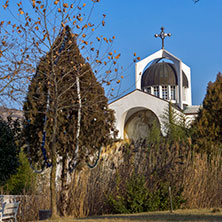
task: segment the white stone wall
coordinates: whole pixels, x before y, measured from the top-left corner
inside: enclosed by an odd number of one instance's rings
[[[122,139],[124,138],[124,127],[126,122],[129,117],[130,116],[137,111],[144,109],[147,109],[152,111],[157,117],[160,123],[162,131],[164,131],[163,126],[163,121],[162,117],[165,109],[166,111],[168,107],[169,102],[146,93],[139,90],[135,90],[127,95],[113,102],[109,105],[109,108],[113,109],[115,111],[116,123],[116,127],[119,132],[118,137]]]
[[[119,132],[118,137],[118,138],[123,139],[124,139],[124,128],[127,121],[133,114],[141,110],[147,109],[151,111],[155,114],[159,121],[163,135],[165,135],[166,132],[164,126],[164,122],[167,119],[163,118],[165,112],[167,112],[169,106],[169,102],[160,98],[154,96],[146,93],[140,90],[134,90],[134,91],[113,102],[109,104],[109,108],[114,110],[115,114],[116,122],[116,127]],[[174,108],[174,112],[175,112],[179,122],[181,117],[187,119],[186,121],[188,127],[192,121],[193,121],[197,114],[198,113],[188,114],[183,114],[183,112],[178,108],[179,109]]]

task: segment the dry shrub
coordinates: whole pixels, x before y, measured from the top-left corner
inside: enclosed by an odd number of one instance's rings
[[[99,163],[97,167],[93,169],[86,167],[81,170],[74,173],[71,184],[69,188],[67,208],[67,214],[76,217],[82,217],[92,215],[99,215],[112,212],[106,198],[111,194],[116,195],[120,188],[123,192],[126,186],[126,182],[134,173],[145,176],[147,182],[146,186],[152,191],[158,190],[160,183],[163,182],[175,188],[173,195],[182,187],[183,189],[183,197],[186,201],[184,207],[189,208],[218,208],[222,206],[221,199],[222,201],[221,183],[222,185],[221,156],[213,156],[210,162],[205,154],[198,154],[191,151],[190,144],[176,143],[163,143],[148,146],[144,144],[131,144],[131,145],[120,143],[116,144],[112,147],[107,148],[103,152]],[[21,199],[21,204],[18,217],[19,221],[28,221],[37,220],[39,209],[49,209],[50,198],[48,186],[42,185],[44,188],[39,188],[37,192],[33,192],[33,194],[25,196]],[[62,207],[58,201],[58,208]]]
[[[26,222],[31,221],[38,220],[39,210],[42,209],[49,209],[49,196],[47,193],[37,194],[33,190],[33,193],[25,194],[24,192],[24,195],[8,195],[0,196],[5,200],[3,201],[10,202],[19,201],[20,203],[18,212],[17,217],[17,221],[20,222]]]
[[[43,210],[42,209],[46,210],[50,209],[50,196],[49,187],[48,183],[49,169],[42,174],[38,174],[37,177],[37,185],[34,189],[29,191],[29,193],[24,193],[20,200],[20,205],[18,215],[18,222],[22,222],[38,220],[39,216],[39,210]]]
[[[49,197],[47,194],[37,195],[32,194],[30,195],[24,195],[20,200],[20,204],[19,211],[17,219],[18,219],[18,222],[22,222],[38,220],[39,210],[42,209],[49,209]]]
[[[76,217],[81,217],[87,215],[88,215],[88,210],[84,205],[85,198],[87,194],[88,175],[89,173],[87,170],[83,169],[82,168],[81,172],[76,172],[72,180],[72,186],[71,191],[69,194],[69,198],[68,209],[66,209],[67,213]]]
[[[3,192],[3,188],[1,191],[3,201],[10,202],[19,201],[20,203],[18,212],[17,216],[17,220],[18,222],[22,222],[33,221],[38,220],[39,210],[42,209],[50,209],[50,197],[49,192],[48,179],[46,179],[48,172],[44,172],[46,173],[43,175],[38,175],[38,187],[34,188],[36,186],[33,186],[34,189],[28,191],[28,194],[25,190],[22,195],[5,195],[9,193],[6,191]]]
[[[222,207],[222,195],[221,188],[222,180],[221,157],[220,155],[216,155],[212,157],[211,161],[209,161],[207,154],[194,154],[193,161],[190,161],[189,165],[184,173],[184,192],[183,194],[187,200],[186,205],[187,208],[207,208]]]
[[[133,173],[144,175],[147,181],[147,186],[152,190],[158,189],[159,183],[162,181],[179,188],[183,182],[183,172],[186,167],[185,161],[189,148],[184,144],[173,143],[171,145],[163,143],[157,146],[149,147],[143,144],[117,144],[110,149],[107,149],[102,155],[102,159],[99,164],[95,169],[90,170],[86,167],[81,171],[75,173],[69,195],[69,202],[67,211],[69,215],[79,217],[91,215],[98,215],[111,212],[108,204],[107,199],[110,194],[114,195],[117,193],[117,189],[125,190],[126,181],[130,178]],[[118,177],[121,180],[118,182]],[[183,156],[181,153],[183,149]]]
[[[100,162],[96,168],[90,170],[87,166],[80,171],[75,171],[69,193],[69,198],[68,209],[66,209],[68,214],[77,217],[81,217],[91,215],[101,214],[106,212],[106,193],[110,191],[110,180],[112,180],[113,168],[114,161],[120,162],[119,161],[119,156],[111,155],[111,153],[116,152],[117,148],[118,147],[114,147],[110,153],[110,150],[102,155]],[[118,160],[114,160],[116,157]]]
[[[68,214],[77,217],[81,217],[91,215],[99,215],[111,212],[107,200],[108,194],[117,195],[117,190],[120,189],[124,192],[126,183],[133,173],[145,176],[149,190],[153,191],[157,190],[162,182],[175,188],[173,195],[180,189],[183,188],[182,196],[186,201],[183,207],[190,208],[217,208],[222,207],[222,196],[221,187],[222,181],[221,160],[221,156],[212,156],[210,163],[206,154],[197,154],[192,151],[190,144],[174,142],[167,143],[153,144],[148,146],[144,144],[127,144],[119,143],[112,147],[105,150],[102,155],[99,165],[94,169],[85,168],[79,172],[75,172],[69,192],[69,201],[67,210]]]

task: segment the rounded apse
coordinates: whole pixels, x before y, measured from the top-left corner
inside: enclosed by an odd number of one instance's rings
[[[125,124],[124,131],[124,138],[127,140],[136,142],[139,140],[149,140],[150,134],[154,126],[159,128],[160,130],[160,125],[158,119],[154,113],[152,111],[148,110],[140,110],[131,115],[128,119]]]

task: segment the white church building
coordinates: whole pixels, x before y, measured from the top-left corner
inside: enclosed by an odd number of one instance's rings
[[[155,37],[160,37],[162,40],[162,49],[147,57],[135,64],[135,90],[109,104],[109,107],[114,110],[116,119],[116,127],[119,132],[118,137],[127,140],[132,139],[135,141],[141,138],[146,139],[155,121],[161,129],[163,134],[163,115],[169,106],[170,101],[176,111],[186,116],[189,121],[193,119],[198,114],[199,106],[192,106],[191,83],[191,69],[178,58],[166,50],[164,48],[164,38],[171,35],[170,33],[166,34],[162,26],[160,34],[156,34]]]

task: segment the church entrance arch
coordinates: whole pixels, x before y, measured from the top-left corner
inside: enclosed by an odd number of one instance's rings
[[[125,119],[124,128],[124,138],[128,141],[133,141],[135,142],[143,140],[149,140],[151,132],[155,128],[156,128],[160,130],[160,123],[157,116],[156,117],[155,113],[150,110],[143,107],[136,107],[131,109],[127,112],[127,114]]]

